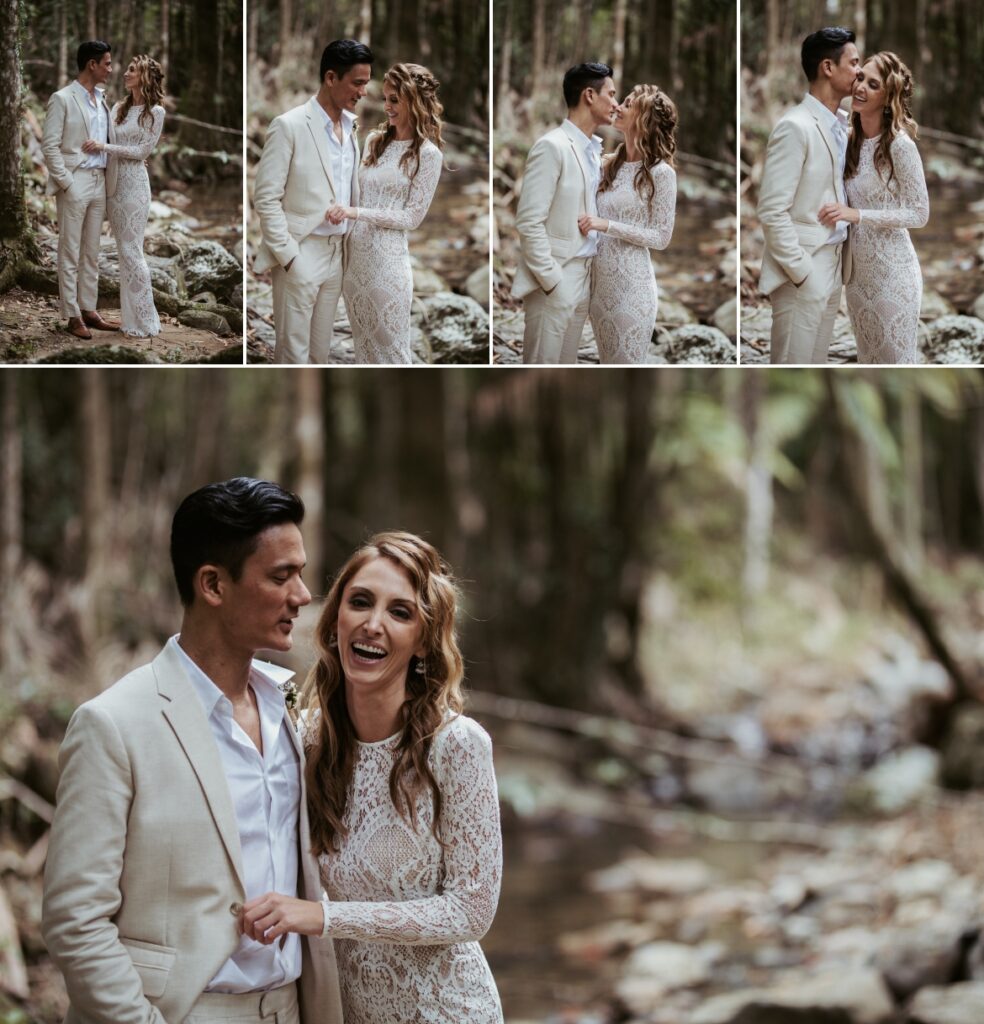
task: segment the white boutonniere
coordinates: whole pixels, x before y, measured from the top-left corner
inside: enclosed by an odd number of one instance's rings
[[[292,678],[284,682],[277,684],[284,697],[285,703],[288,709],[292,711],[296,708],[298,693],[297,687]]]

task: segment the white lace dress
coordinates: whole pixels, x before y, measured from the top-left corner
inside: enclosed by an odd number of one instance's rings
[[[656,189],[651,208],[632,183],[640,161],[626,161],[619,169],[610,189],[597,194],[598,216],[609,220],[608,232],[598,234],[598,251],[592,263],[590,316],[601,363],[646,363],[656,319],[658,292],[649,249],[666,249],[673,231],[676,199],[676,174],[666,162],[657,163],[650,171]]]
[[[496,986],[478,941],[491,925],[498,899],[502,862],[497,792],[489,737],[475,721],[462,716],[450,720],[434,739],[429,762],[443,796],[441,835],[448,847],[443,851],[429,829],[433,818],[429,787],[417,802],[419,826],[416,832],[395,810],[387,785],[399,737],[358,745],[345,823],[350,830],[337,853],[320,856],[322,882],[329,897],[328,932],[335,944],[345,1024],[501,1024],[503,1019]]]
[[[124,121],[115,127],[116,143],[107,145],[106,152],[117,162],[118,174],[115,194],[107,199],[108,216],[117,245],[120,270],[120,288],[122,319],[121,333],[139,337],[160,334],[160,321],[154,304],[150,273],[144,257],[143,243],[151,199],[149,177],[144,163],[159,142],[165,115],[164,107],[156,106],[152,109],[152,125],[138,123],[144,105],[135,105],[130,108]],[[119,103],[110,112],[114,123]]]
[[[423,143],[419,153],[420,165],[412,183],[399,163],[410,141],[389,144],[375,165],[359,167],[360,204],[358,215],[346,242],[347,254],[343,288],[345,303],[352,329],[356,362],[367,364],[408,364],[412,362],[410,316],[413,293],[413,280],[406,234],[420,225],[429,208],[440,177],[443,161],[440,149],[428,140]]]
[[[845,182],[849,205],[861,211],[861,222],[850,229],[853,271],[846,289],[847,306],[856,337],[859,363],[916,363],[918,359],[918,326],[922,287],[921,268],[908,231],[926,225],[929,213],[928,196],[922,164],[915,142],[902,132],[892,142],[891,153],[896,173],[887,184],[873,164],[879,137],[863,140],[857,173]]]

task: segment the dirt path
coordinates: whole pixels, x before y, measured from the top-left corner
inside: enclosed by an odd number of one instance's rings
[[[0,296],[0,362],[27,364],[128,363],[167,364],[212,363],[242,363],[242,339],[234,336],[222,338],[213,333],[179,324],[173,317],[161,313],[162,332],[158,337],[143,339],[127,338],[115,332],[92,331],[92,341],[77,339],[65,331],[55,298],[15,288]],[[120,320],[119,308],[104,308],[99,311],[107,318]]]

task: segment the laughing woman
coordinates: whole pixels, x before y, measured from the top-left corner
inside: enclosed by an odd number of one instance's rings
[[[406,234],[420,225],[429,208],[441,174],[443,141],[441,131],[443,107],[437,97],[438,82],[429,70],[414,63],[400,64],[390,67],[383,79],[385,122],[368,137],[359,174],[360,205],[357,209],[338,205],[330,207],[325,217],[334,224],[346,219],[355,220],[347,241],[348,258],[342,291],[352,328],[356,362],[372,364],[411,364],[410,316],[414,285]]]
[[[432,546],[410,533],[378,534],[352,555],[332,585],[317,627],[321,656],[304,687],[306,774],[311,830],[328,899],[320,904],[271,893],[245,904],[244,932],[267,945],[289,932],[333,937],[346,1024],[388,1024],[392,1022],[502,1024],[502,1013],[495,984],[478,942],[490,926],[498,900],[502,863],[497,791],[489,737],[477,723],[461,714],[463,665],[455,636],[457,590],[448,568]]]

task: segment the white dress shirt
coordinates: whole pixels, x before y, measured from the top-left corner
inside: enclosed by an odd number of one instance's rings
[[[232,797],[240,839],[247,901],[271,891],[291,895],[298,894],[298,836],[301,787],[299,758],[288,731],[292,727],[282,693],[270,677],[253,665],[249,684],[257,700],[263,749],[262,755],[233,717],[232,703],[181,647],[177,635],[168,641],[175,649],[202,704],[218,749]],[[290,932],[282,946],[279,941],[267,946],[241,935],[237,949],[206,986],[206,992],[242,993],[268,990],[296,980],[301,975],[301,936]]]
[[[848,141],[847,121],[838,114],[833,112],[809,92],[804,101],[816,112],[827,129],[829,138],[835,145],[838,156],[837,181],[837,194],[839,202],[846,202],[843,179]],[[848,221],[837,221],[824,244],[829,245],[846,242],[848,230]]]
[[[104,100],[104,91],[95,86],[96,98],[95,102],[90,92],[76,79],[74,85],[82,100],[84,108],[89,118],[89,138],[97,142],[108,143],[108,117]],[[104,150],[96,153],[83,154],[83,159],[79,167],[83,169],[105,169],[107,165],[107,155]]]
[[[351,206],[351,183],[353,174],[355,157],[352,135],[355,115],[344,109],[341,114],[342,142],[339,141],[335,131],[335,124],[315,96],[311,101],[324,120],[324,127],[327,137],[332,176],[335,188],[335,203],[344,206]],[[333,224],[328,221],[324,221],[310,233],[319,236],[343,235],[347,228],[347,222],[343,221],[339,224]]]
[[[593,216],[597,215],[596,197],[601,175],[601,163],[602,141],[601,137],[596,135],[588,136],[569,119],[565,119],[565,123],[569,124],[577,130],[584,140],[583,152],[588,171],[588,194],[586,208],[586,212]],[[574,258],[591,257],[597,254],[597,231],[592,230],[588,234]]]

